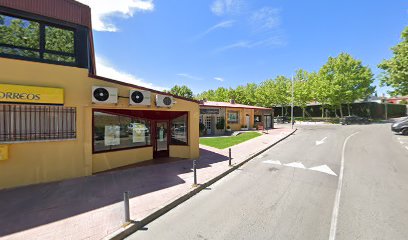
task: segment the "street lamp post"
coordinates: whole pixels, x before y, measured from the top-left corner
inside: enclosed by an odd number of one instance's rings
[[[292,86],[291,90],[292,94],[291,111],[291,127],[293,130],[294,121],[293,123],[294,118],[293,120],[294,117],[293,115],[294,105],[294,78],[292,74]]]

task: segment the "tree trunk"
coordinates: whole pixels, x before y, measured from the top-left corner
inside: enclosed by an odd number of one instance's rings
[[[348,110],[348,116],[352,115],[351,114],[350,109],[350,104],[347,104]]]
[[[302,115],[304,121],[305,115],[305,107],[302,107]]]
[[[324,110],[325,110],[323,106],[323,104],[321,108],[322,112],[322,118],[324,118]]]
[[[342,104],[341,106],[341,103],[339,108],[340,112],[340,117],[343,118]]]

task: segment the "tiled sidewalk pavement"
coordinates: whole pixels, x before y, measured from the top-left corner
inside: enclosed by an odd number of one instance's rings
[[[126,169],[103,173],[92,176],[58,182],[30,186],[0,191],[0,239],[100,239],[120,228],[123,220],[123,191],[131,191],[130,210],[132,220],[140,220],[176,199],[192,190],[193,177],[191,160],[181,160],[174,162]],[[229,169],[228,164],[228,149],[220,150],[201,145],[201,156],[198,162],[198,183],[204,183]],[[266,134],[254,139],[232,147],[234,165],[238,163],[291,133],[291,129],[283,128],[271,130]]]

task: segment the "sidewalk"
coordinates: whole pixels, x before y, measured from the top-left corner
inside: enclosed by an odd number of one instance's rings
[[[121,228],[123,223],[123,191],[130,191],[130,215],[132,220],[138,221],[148,216],[178,198],[193,190],[192,160],[181,160],[175,162],[124,169],[71,180],[30,186],[0,191],[0,239],[101,239]],[[197,164],[198,183],[204,183],[223,173],[228,170],[228,149],[222,150],[200,145],[200,152],[201,156]],[[237,164],[270,145],[289,135],[293,130],[285,128],[271,130],[266,134],[254,139],[232,147],[233,164]]]

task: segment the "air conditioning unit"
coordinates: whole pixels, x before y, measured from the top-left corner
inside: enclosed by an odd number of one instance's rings
[[[130,90],[129,95],[129,104],[132,105],[139,105],[150,106],[151,104],[151,92],[149,91],[134,90]]]
[[[92,101],[93,103],[104,104],[116,104],[118,101],[118,90],[117,88],[105,87],[93,86],[92,89]]]
[[[174,104],[174,100],[173,97],[165,95],[156,95],[156,106],[161,107],[170,107]]]

